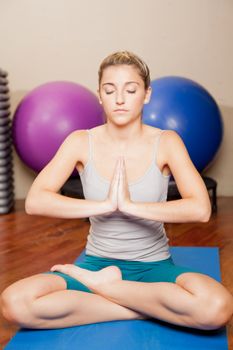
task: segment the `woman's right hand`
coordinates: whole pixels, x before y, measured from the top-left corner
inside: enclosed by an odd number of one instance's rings
[[[111,212],[113,212],[117,210],[118,208],[118,189],[119,185],[120,169],[121,159],[119,158],[116,163],[114,171],[110,185],[107,199],[106,200],[109,206]]]

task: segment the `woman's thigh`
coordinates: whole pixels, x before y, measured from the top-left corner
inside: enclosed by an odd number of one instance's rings
[[[192,294],[197,295],[208,295],[208,298],[209,302],[212,297],[214,298],[217,296],[227,298],[232,303],[233,300],[231,295],[229,291],[219,282],[213,278],[207,275],[200,273],[196,273],[192,274],[181,274],[177,277],[176,282],[177,284],[186,290],[190,291]]]
[[[142,282],[165,282],[176,283],[177,277],[185,273],[198,273],[200,272],[196,270],[188,267],[176,265],[173,263],[172,259],[168,259],[155,264],[149,269],[142,273],[140,280]]]
[[[59,276],[52,275],[46,274],[38,274],[19,280],[12,284],[3,291],[3,296],[6,296],[17,299],[17,297],[21,297],[23,295],[26,297],[34,299],[53,292],[66,289],[66,284],[64,280]]]

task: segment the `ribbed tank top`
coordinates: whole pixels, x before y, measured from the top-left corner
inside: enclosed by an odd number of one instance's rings
[[[157,261],[169,258],[170,256],[168,240],[163,223],[159,221],[149,220],[124,214],[117,211],[113,213],[95,216],[90,216],[90,230],[87,239],[86,250],[86,254],[101,257],[134,261]],[[169,176],[163,175],[158,167],[156,162],[158,145],[163,130],[155,139],[153,159],[151,164],[143,176],[136,181],[129,183],[130,199],[135,202],[161,202],[166,201],[168,188]],[[88,160],[83,170],[79,173],[83,188],[84,197],[89,200],[101,201],[106,199],[109,191],[110,182],[99,174],[95,168],[93,161],[93,145],[91,131],[87,130],[89,138],[89,153]]]

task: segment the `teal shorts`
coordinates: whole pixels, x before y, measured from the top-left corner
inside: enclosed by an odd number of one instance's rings
[[[186,267],[179,266],[175,265],[171,257],[165,260],[150,262],[131,261],[97,257],[89,255],[85,255],[83,262],[76,262],[75,265],[88,270],[94,271],[98,271],[108,266],[117,266],[121,271],[123,280],[143,282],[168,282],[175,283],[177,277],[181,274],[187,272],[192,272],[199,273],[199,271]],[[71,290],[75,290],[87,292],[91,293],[93,292],[83,284],[77,280],[65,274],[58,272],[52,272],[50,271],[45,274],[54,274],[60,276],[65,280],[67,285],[67,289]]]

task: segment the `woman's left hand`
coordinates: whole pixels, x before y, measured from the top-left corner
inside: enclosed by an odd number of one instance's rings
[[[130,195],[127,178],[126,171],[125,161],[123,157],[121,157],[120,161],[119,174],[118,193],[118,210],[122,212],[126,211],[127,206],[131,203]]]

